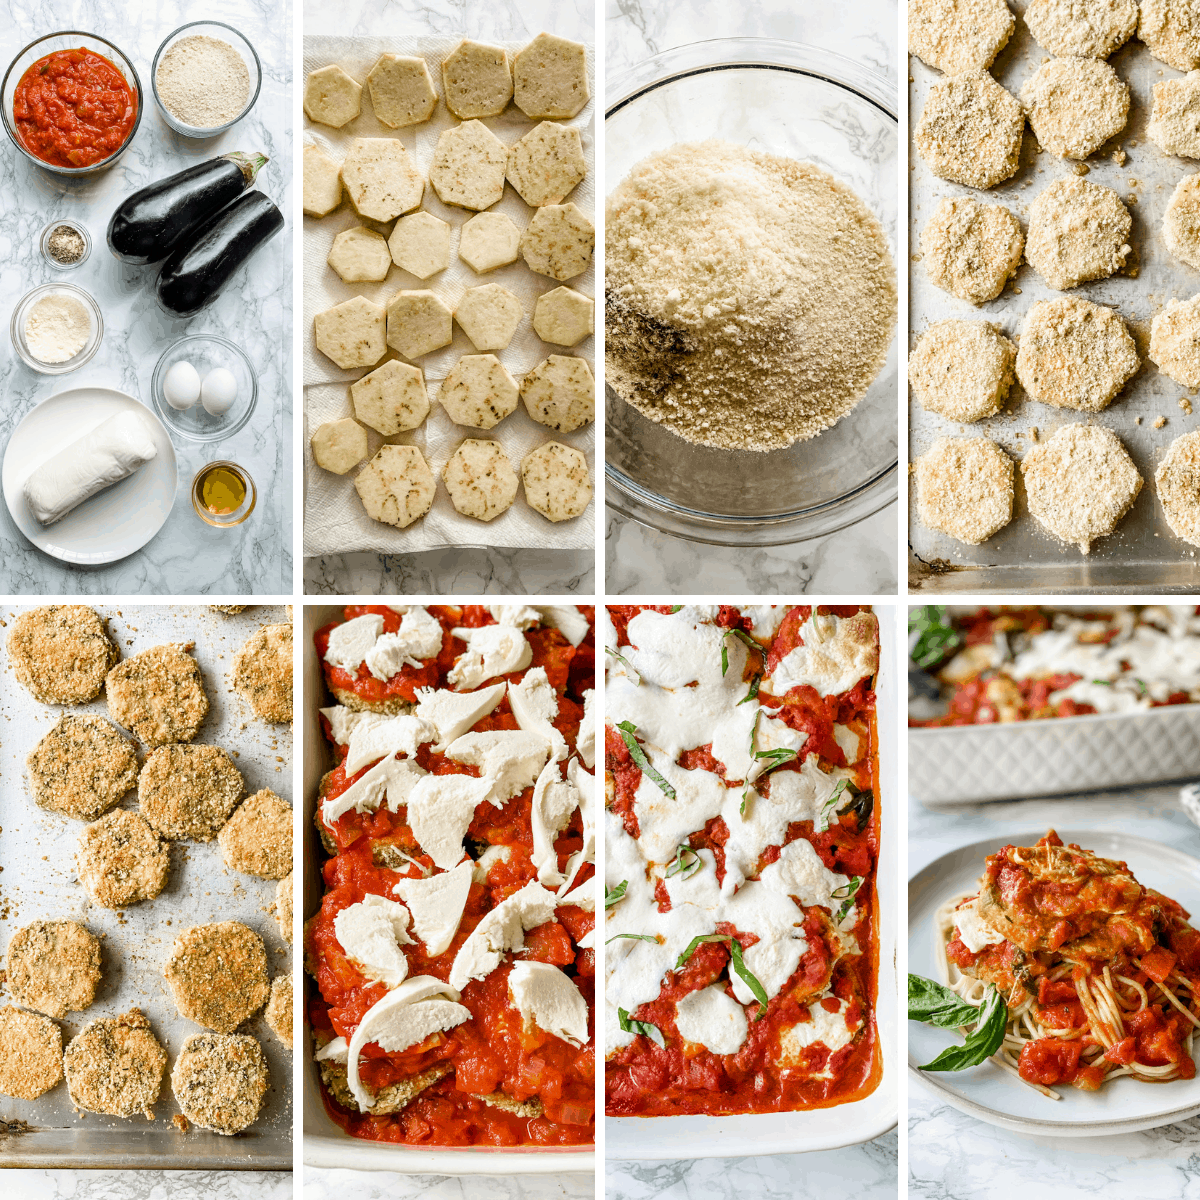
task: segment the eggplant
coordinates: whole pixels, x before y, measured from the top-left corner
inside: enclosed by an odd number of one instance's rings
[[[229,279],[248,258],[284,227],[285,221],[279,209],[261,192],[253,191],[245,194],[211,218],[168,258],[161,269],[156,285],[156,297],[163,310],[174,317],[190,317],[212,302]]]
[[[122,202],[111,217],[107,231],[107,242],[114,255],[125,262],[142,265],[161,261],[192,232],[211,216],[239,197],[254,182],[258,172],[269,160],[260,153],[232,153],[191,167],[140,190]]]

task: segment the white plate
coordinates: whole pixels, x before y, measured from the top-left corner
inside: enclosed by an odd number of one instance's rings
[[[142,548],[157,534],[171,512],[176,492],[178,474],[174,447],[158,415],[133,397],[110,388],[81,386],[53,395],[28,412],[11,436],[3,459],[2,484],[7,508],[21,533],[40,550],[63,561],[84,565],[103,564],[124,558]],[[28,510],[22,487],[32,471],[76,438],[81,437],[104,420],[132,408],[146,418],[159,454],[135,473],[78,506],[55,524],[44,526]]]
[[[767,1155],[836,1149],[872,1140],[896,1126],[898,1106],[898,1001],[896,967],[899,837],[896,714],[898,710],[896,606],[876,605],[881,637],[880,670],[877,692],[880,745],[880,781],[881,845],[877,881],[880,919],[878,997],[876,1011],[883,1062],[882,1078],[876,1090],[861,1100],[816,1110],[716,1117],[690,1116],[605,1118],[607,1159],[653,1160]]]
[[[954,1039],[950,1032],[917,1022],[908,1022],[910,1073],[941,1100],[972,1116],[1018,1133],[1072,1137],[1127,1133],[1173,1123],[1200,1113],[1200,1078],[1152,1085],[1123,1076],[1106,1084],[1093,1094],[1070,1087],[1057,1089],[1063,1098],[1053,1101],[990,1062],[960,1072],[928,1073],[917,1070],[917,1064],[929,1062]],[[983,872],[985,857],[1007,844],[1033,846],[1046,829],[978,842],[943,855],[912,878],[909,885],[909,971],[941,982],[936,954],[935,911],[948,900],[974,891]],[[1200,911],[1200,861],[1173,848],[1135,836],[1083,830],[1059,830],[1064,843],[1075,843],[1100,855],[1126,861],[1140,883],[1173,898],[1192,914]]]

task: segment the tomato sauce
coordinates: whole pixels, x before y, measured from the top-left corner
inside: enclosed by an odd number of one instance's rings
[[[782,844],[806,838],[830,870],[864,878],[855,899],[859,916],[853,933],[863,953],[837,960],[828,914],[819,909],[808,910],[804,927],[808,948],[795,972],[772,1000],[761,1020],[751,1017],[746,1041],[734,1055],[719,1055],[681,1038],[675,1024],[677,999],[719,980],[729,961],[728,943],[703,943],[681,969],[668,973],[657,998],[628,1014],[662,1029],[668,1043],[665,1049],[643,1035],[611,1055],[605,1066],[606,1112],[610,1115],[656,1116],[686,1114],[716,1115],[804,1110],[850,1102],[872,1093],[883,1075],[874,1011],[877,998],[878,946],[876,876],[880,821],[878,807],[872,802],[864,820],[853,810],[836,819],[824,833],[815,833],[813,821],[792,822]],[[853,783],[860,792],[878,796],[878,744],[874,693],[867,680],[841,696],[823,698],[810,686],[793,687],[777,710],[764,698],[774,717],[809,735],[805,753],[817,753],[822,769],[845,765],[845,755],[832,736],[835,721],[858,731],[867,748]],[[850,1044],[834,1052],[818,1041],[805,1049],[798,1060],[782,1061],[780,1032],[809,1018],[808,1007],[827,985],[833,989],[835,1011],[846,1002],[845,1019],[854,1036]],[[620,733],[605,725],[605,766],[612,785],[608,808],[620,817],[631,838],[641,836],[634,801],[642,775]],[[801,642],[799,629],[812,613],[811,606],[791,608],[770,644],[762,644],[766,673]],[[723,819],[717,816],[689,840],[690,847],[714,853],[718,883],[724,878],[724,844],[730,835]],[[676,762],[686,770],[709,770],[725,779],[726,771],[707,745],[684,751]],[[609,606],[619,646],[629,645],[628,623],[649,606]],[[751,629],[735,608],[724,606],[715,622],[727,628]],[[818,612],[847,618],[862,610],[861,606],[819,606]],[[757,938],[719,927],[748,949]],[[766,849],[759,869],[779,858],[779,845]],[[655,891],[661,910],[670,910],[669,898],[664,888]],[[794,761],[778,768],[773,774],[800,769]]]
[[[595,953],[577,946],[594,928],[595,913],[575,906],[559,906],[552,920],[525,933],[522,960],[555,964],[572,979],[589,1007],[589,1041],[581,1048],[524,1024],[507,991],[510,963],[463,987],[460,1002],[472,1011],[472,1019],[401,1053],[386,1053],[374,1043],[366,1046],[359,1066],[362,1081],[373,1093],[441,1064],[454,1069],[395,1113],[377,1116],[342,1107],[325,1088],[322,1095],[329,1115],[350,1135],[368,1140],[442,1146],[592,1145],[594,1138]],[[339,912],[370,894],[392,897],[396,881],[434,867],[413,836],[403,807],[393,814],[383,804],[373,812],[348,812],[322,831],[334,853],[322,865],[326,891],[319,911],[307,926],[307,950],[316,966],[317,992],[307,1007],[310,1024],[324,1039],[351,1036],[367,1010],[387,993],[383,984],[370,984],[343,953],[333,926]],[[410,977],[425,974],[446,980],[459,949],[489,911],[538,876],[532,861],[531,788],[499,808],[486,801],[478,807],[467,833],[467,846],[508,846],[509,856],[493,863],[484,882],[473,881],[459,927],[445,953],[429,958],[421,941],[405,947]],[[594,677],[585,670],[573,670],[576,651],[557,629],[528,630],[534,666],[543,665],[560,698],[555,724],[573,747],[583,712],[583,691],[593,688]],[[323,664],[330,683],[370,700],[411,699],[419,687],[446,687],[445,676],[465,644],[446,635],[441,655],[386,681]],[[447,631],[491,623],[493,617],[482,606],[429,607]],[[577,809],[555,843],[560,869],[583,844],[582,817]],[[455,762],[422,744],[415,761],[428,772],[477,775],[478,770]],[[322,781],[321,801],[337,797],[374,764],[349,777],[341,761]],[[518,728],[507,697],[473,728],[476,732]],[[538,1116],[505,1111],[478,1098],[502,1091],[513,1103],[541,1102]],[[345,619],[376,612],[384,618],[384,633],[398,629],[401,617],[384,606],[346,606]],[[318,631],[314,644],[322,660],[333,624]],[[585,863],[573,887],[593,879],[594,866]],[[594,636],[584,657],[594,662]],[[388,852],[401,850],[414,864]],[[504,677],[519,681],[524,671]]]
[[[125,144],[137,120],[137,101],[125,77],[110,60],[92,51],[82,48],[52,52],[30,66],[19,80],[14,95],[13,120],[22,145],[37,158],[51,165],[72,168],[90,167],[110,157]]]

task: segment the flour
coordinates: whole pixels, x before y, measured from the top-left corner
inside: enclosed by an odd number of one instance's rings
[[[41,298],[31,309],[25,322],[25,340],[31,354],[42,363],[51,364],[64,362],[72,358],[86,346],[92,330],[91,317],[85,305],[77,297],[66,294],[51,294]]]
[[[172,45],[160,62],[155,78],[159,98],[172,115],[183,124],[199,129],[212,129],[234,120],[244,109],[250,94],[250,76],[246,63],[234,47],[222,40],[202,35],[195,35],[181,39]]]
[[[811,438],[840,419],[862,398],[884,363],[896,318],[895,273],[881,226],[851,190],[815,166],[712,140],[676,146],[641,161],[611,195],[606,208],[606,358],[609,382],[631,405],[690,441],[722,448],[770,450]]]

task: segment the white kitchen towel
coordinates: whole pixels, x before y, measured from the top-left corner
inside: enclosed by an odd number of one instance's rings
[[[467,288],[497,282],[519,298],[525,313],[510,345],[496,354],[517,380],[551,354],[573,354],[585,359],[595,374],[594,336],[569,349],[541,342],[531,327],[536,297],[562,284],[530,271],[522,260],[479,276],[457,256],[460,229],[475,213],[442,204],[427,181],[421,208],[451,225],[450,265],[424,282],[394,266],[383,283],[345,284],[326,263],[335,234],[362,224],[388,237],[392,224],[361,219],[346,201],[326,218],[303,217],[304,365],[306,444],[305,555],[367,550],[402,553],[457,545],[578,549],[594,545],[595,503],[579,519],[553,524],[525,504],[521,488],[511,510],[488,524],[458,515],[440,479],[440,470],[455,448],[466,438],[489,438],[500,442],[518,475],[523,455],[543,441],[557,440],[584,453],[595,488],[594,423],[567,435],[529,420],[523,406],[489,432],[454,425],[436,399],[441,382],[462,356],[479,353],[455,322],[452,344],[419,359],[431,397],[431,415],[419,430],[385,439],[368,429],[372,455],[384,441],[420,445],[438,479],[438,492],[431,513],[403,531],[368,518],[352,484],[361,466],[340,477],[316,467],[307,439],[320,423],[352,415],[348,385],[368,371],[343,371],[315,348],[313,316],[358,294],[384,305],[400,289],[431,289],[453,310]],[[394,38],[311,37],[304,40],[304,73],[335,63],[364,85],[360,116],[339,130],[304,120],[304,138],[341,162],[355,137],[399,137],[426,179],[440,133],[459,123],[442,100],[441,61],[462,39],[402,36]],[[365,79],[383,52],[424,57],[440,99],[429,122],[395,131],[381,124],[374,115]],[[590,47],[587,56],[591,100],[572,122],[580,131],[588,174],[567,198],[595,221],[594,64]],[[511,104],[501,116],[483,121],[509,147],[538,124]],[[523,232],[533,212],[507,184],[502,199],[488,211],[507,214]],[[587,270],[565,284],[587,296],[595,297],[594,257]],[[512,55],[526,43],[501,43]]]

